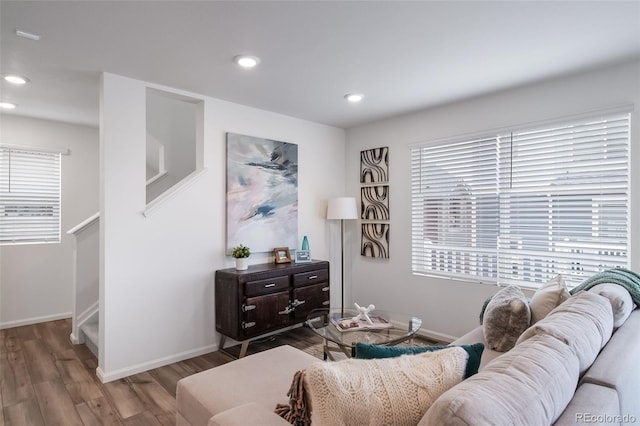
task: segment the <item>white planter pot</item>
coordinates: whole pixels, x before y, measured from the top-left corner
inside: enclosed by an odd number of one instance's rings
[[[236,265],[236,270],[247,270],[248,268],[248,258],[237,258],[235,259]]]

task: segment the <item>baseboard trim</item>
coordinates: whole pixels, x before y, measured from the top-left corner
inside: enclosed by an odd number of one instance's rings
[[[71,318],[73,313],[68,312],[66,313],[62,313],[44,316],[31,318],[20,320],[11,321],[0,323],[0,329],[3,329],[16,327],[35,324],[45,322]]]
[[[416,332],[417,337],[418,336],[424,337],[430,340],[435,340],[439,342],[450,343],[458,338],[457,337],[442,333],[432,330],[421,328]],[[406,323],[402,322],[403,323],[396,321],[391,322],[398,328],[406,328]]]
[[[457,339],[457,337],[442,333],[431,330],[421,328],[416,334],[423,337],[434,340],[450,343]]]
[[[163,366],[206,354],[217,350],[217,344],[213,344],[193,350],[187,351],[147,362],[119,369],[114,371],[106,372],[100,367],[97,367],[96,374],[102,383],[106,383]]]

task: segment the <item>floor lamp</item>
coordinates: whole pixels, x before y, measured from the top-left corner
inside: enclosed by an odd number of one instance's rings
[[[329,199],[327,209],[327,220],[341,220],[341,272],[342,276],[341,285],[341,308],[344,312],[344,279],[345,275],[344,268],[344,220],[358,219],[358,215],[356,201],[354,197],[339,197],[335,198]]]

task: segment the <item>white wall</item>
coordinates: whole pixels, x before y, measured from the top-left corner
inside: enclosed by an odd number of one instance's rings
[[[633,222],[631,243],[632,269],[640,270],[640,187],[640,171],[635,165],[640,163],[638,104],[640,100],[640,62],[633,62],[527,86],[365,125],[347,131],[347,192],[359,200],[359,154],[361,150],[386,146],[390,146],[390,260],[376,260],[359,256],[358,224],[350,223],[349,228],[353,235],[349,246],[350,264],[351,300],[363,304],[373,303],[380,308],[416,315],[423,319],[423,327],[448,336],[460,336],[478,324],[478,315],[483,301],[497,290],[494,286],[416,276],[411,275],[410,160],[410,144],[445,138],[515,125],[574,115],[623,104],[636,104],[636,109],[632,116],[631,170],[632,174],[632,206],[631,217]]]
[[[73,261],[73,237],[66,234],[68,230],[96,212],[98,208],[98,130],[95,128],[16,116],[2,115],[0,139],[2,143],[50,148],[70,149],[70,155],[62,157],[61,243],[0,246],[0,327],[4,328],[71,316],[72,309]]]
[[[189,186],[158,206],[145,218],[142,214],[145,208],[145,93],[147,86],[162,90],[173,90],[110,74],[103,74],[101,96],[100,152],[101,194],[100,328],[101,346],[98,374],[106,381],[214,350],[217,346],[213,292],[214,270],[233,266],[232,258],[225,255],[225,132],[232,132],[297,143],[299,150],[299,240],[306,234],[309,239],[313,257],[332,261],[333,298],[339,298],[339,267],[339,251],[329,249],[339,243],[339,227],[325,221],[326,199],[344,193],[345,136],[342,130],[210,98],[176,91],[180,94],[204,100],[204,171]],[[271,262],[272,254],[251,255],[250,263]]]

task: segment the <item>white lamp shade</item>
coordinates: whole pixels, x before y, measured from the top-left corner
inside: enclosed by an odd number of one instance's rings
[[[355,198],[351,197],[336,197],[338,198],[333,198],[328,201],[327,212],[327,220],[338,219],[358,219],[358,213]]]

